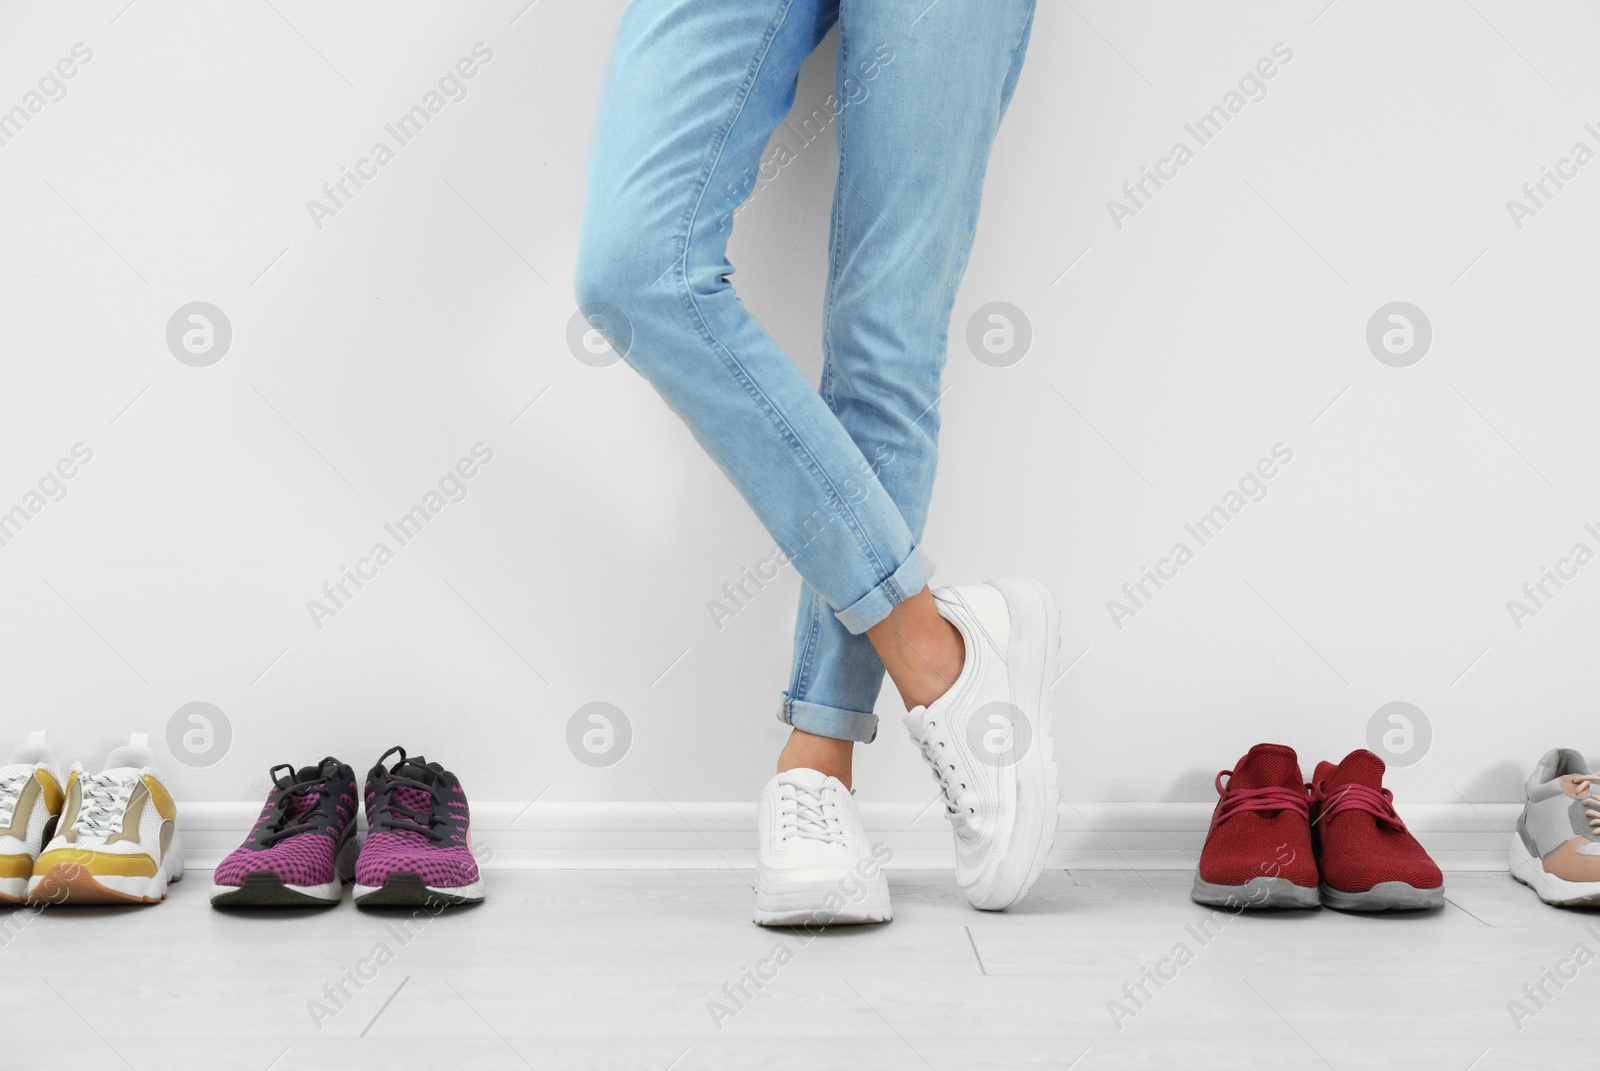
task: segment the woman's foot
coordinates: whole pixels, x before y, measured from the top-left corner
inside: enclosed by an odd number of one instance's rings
[[[839,779],[813,769],[797,768],[778,773],[763,789],[758,806],[758,854],[754,921],[760,925],[818,927],[829,925],[886,922],[892,918],[887,881],[882,869],[891,854],[887,846],[869,844],[851,793]]]
[[[1040,874],[1054,834],[1057,796],[1050,704],[1060,645],[1059,614],[1050,591],[1040,582],[1029,578],[1002,578],[985,584],[935,591],[936,611],[960,632],[966,659],[953,683],[929,704],[911,706],[904,723],[938,781],[955,835],[957,879],[972,904],[980,909],[1001,910],[1020,902]]]

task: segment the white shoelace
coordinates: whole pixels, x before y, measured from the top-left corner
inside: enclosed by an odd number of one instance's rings
[[[959,830],[968,829],[976,812],[965,800],[968,786],[955,780],[956,765],[945,761],[944,753],[948,745],[932,731],[937,727],[937,721],[928,721],[924,727],[922,735],[913,737],[940,788],[948,819]]]
[[[19,801],[22,789],[32,775],[28,773],[18,773],[18,774],[0,777],[0,827],[9,827],[13,819],[16,805]]]
[[[138,774],[106,773],[95,775],[80,775],[79,782],[82,793],[82,802],[73,827],[80,833],[102,840],[122,830],[126,806],[135,786],[140,780]]]
[[[782,839],[794,837],[828,843],[845,844],[845,836],[842,824],[836,814],[837,806],[830,796],[834,789],[827,788],[815,793],[801,785],[785,782],[782,787],[781,797],[785,804],[793,803],[793,808],[783,807],[781,818]]]

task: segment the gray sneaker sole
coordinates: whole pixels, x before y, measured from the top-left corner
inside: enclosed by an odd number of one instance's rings
[[[1323,902],[1316,887],[1299,886],[1287,879],[1278,877],[1257,877],[1241,885],[1225,885],[1206,882],[1197,873],[1190,897],[1197,903],[1236,910],[1253,909],[1312,909],[1320,907]]]
[[[1442,907],[1444,903],[1444,888],[1420,889],[1401,881],[1379,882],[1371,890],[1360,892],[1347,892],[1335,889],[1323,882],[1320,887],[1321,900],[1325,906],[1339,910],[1364,911],[1419,910]]]

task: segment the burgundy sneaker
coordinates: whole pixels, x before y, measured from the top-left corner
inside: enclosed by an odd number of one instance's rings
[[[409,757],[402,747],[393,747],[381,757],[368,775],[365,797],[368,831],[355,866],[355,903],[365,906],[416,906],[475,903],[483,900],[483,884],[471,849],[468,802],[456,776],[421,756]],[[391,768],[384,765],[391,755],[399,756]]]
[[[333,905],[341,899],[343,882],[351,880],[357,847],[355,835],[356,791],[352,769],[329,756],[315,766],[296,770],[289,763],[274,767],[269,773],[274,785],[248,838],[215,869],[212,904],[219,907],[255,907]]]
[[[1195,902],[1237,910],[1248,908],[1313,908],[1319,906],[1318,877],[1308,820],[1308,799],[1295,752],[1285,745],[1257,744],[1230,770],[1221,771],[1215,780],[1220,799],[1214,811],[1191,894]]]
[[[1444,898],[1443,877],[1439,868],[1409,832],[1393,806],[1393,794],[1381,785],[1386,766],[1381,758],[1366,749],[1351,752],[1338,766],[1325,761],[1318,764],[1311,787],[1313,827],[1320,869],[1322,902],[1329,907],[1360,911],[1402,910],[1443,907]]]

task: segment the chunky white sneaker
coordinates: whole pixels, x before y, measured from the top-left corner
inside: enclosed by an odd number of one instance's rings
[[[10,763],[0,767],[0,904],[23,904],[36,858],[53,832],[62,809],[63,794],[59,761],[49,747],[46,732],[31,733],[28,744],[17,752]]]
[[[30,904],[154,903],[165,899],[168,883],[182,879],[183,853],[176,827],[176,806],[158,775],[146,733],[135,733],[128,744],[112,750],[101,773],[89,774],[76,762],[67,780],[65,805],[55,834],[36,861],[26,894]]]
[[[819,926],[890,921],[892,917],[887,880],[882,868],[891,855],[886,845],[872,846],[866,835],[851,793],[838,779],[810,769],[796,769],[776,775],[763,789],[758,806],[758,854],[754,922],[771,926]]]
[[[938,782],[955,836],[957,881],[975,908],[1001,911],[1020,901],[1040,875],[1054,835],[1057,795],[1050,706],[1060,647],[1059,613],[1049,590],[1038,580],[1012,577],[972,586],[934,590],[937,610],[959,630],[966,646],[963,669],[947,693],[928,707],[914,707],[904,721]]]

